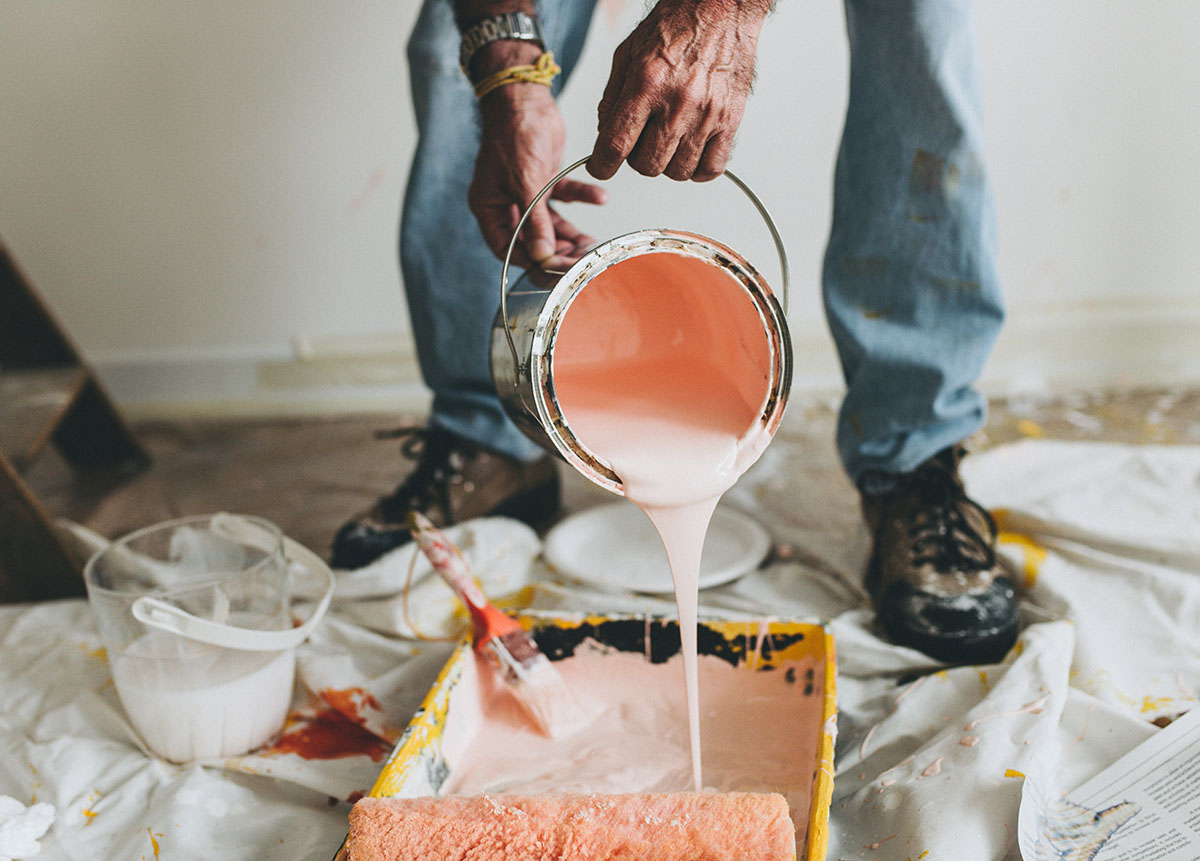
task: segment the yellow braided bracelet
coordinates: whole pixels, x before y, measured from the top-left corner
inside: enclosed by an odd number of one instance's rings
[[[555,62],[552,52],[544,52],[535,65],[520,65],[503,69],[474,84],[474,90],[477,98],[481,98],[492,91],[506,85],[521,82],[539,83],[549,86],[553,80],[562,70]]]

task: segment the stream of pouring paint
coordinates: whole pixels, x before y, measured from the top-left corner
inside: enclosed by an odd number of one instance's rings
[[[697,662],[697,605],[701,554],[707,527],[719,498],[758,457],[771,438],[759,421],[768,395],[771,367],[769,343],[760,313],[734,277],[706,261],[670,252],[658,252],[629,257],[598,274],[578,294],[561,320],[554,346],[553,375],[556,395],[565,420],[578,439],[620,476],[626,497],[640,507],[651,520],[664,543],[672,573],[681,634],[694,788],[702,789]]]

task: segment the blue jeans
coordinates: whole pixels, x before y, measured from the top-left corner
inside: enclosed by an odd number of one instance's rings
[[[838,450],[848,475],[865,490],[885,490],[893,474],[905,472],[981,428],[987,402],[973,387],[1003,322],[1003,308],[995,270],[991,196],[983,166],[978,69],[969,0],[846,0],[847,27],[851,50],[850,98],[836,169],[833,220],[823,271],[824,305],[848,386],[837,430]],[[522,460],[542,453],[506,418],[492,387],[488,357],[491,325],[498,303],[500,265],[484,244],[465,201],[480,136],[473,94],[457,65],[457,36],[449,0],[426,0],[407,50],[420,138],[402,211],[401,265],[422,372],[434,395],[431,423]],[[565,84],[582,48],[595,0],[541,0],[539,8],[548,42],[564,72],[555,85]]]

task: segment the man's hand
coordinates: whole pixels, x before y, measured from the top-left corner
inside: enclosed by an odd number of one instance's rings
[[[651,177],[663,173],[675,180],[712,180],[724,171],[753,80],[756,47],[761,26],[770,7],[768,0],[661,0],[615,51],[610,76],[599,106],[598,137],[587,169],[597,179],[609,179],[625,159],[640,173]]]
[[[517,83],[498,88],[481,99],[482,140],[467,201],[479,224],[487,246],[503,260],[518,220],[535,196],[561,168],[565,141],[565,126],[549,87],[534,83]],[[595,242],[550,207],[547,199],[603,203],[607,196],[602,188],[564,177],[531,213],[513,255],[513,264],[526,268],[536,264],[552,269],[568,265]],[[540,51],[514,61],[513,51],[528,51],[528,46],[511,45],[495,47],[494,56],[484,57],[484,63],[499,68],[532,61]]]

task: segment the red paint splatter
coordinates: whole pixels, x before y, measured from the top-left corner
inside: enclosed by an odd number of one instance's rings
[[[392,747],[390,742],[375,735],[359,724],[348,719],[338,711],[326,708],[294,728],[284,732],[274,743],[264,749],[264,753],[293,753],[305,759],[329,760],[359,755],[369,755],[373,761],[380,762]]]
[[[267,754],[280,753],[291,753],[310,760],[329,760],[365,754],[377,763],[391,751],[392,742],[374,733],[365,726],[366,720],[361,713],[363,706],[381,710],[377,700],[368,692],[360,688],[351,688],[343,690],[327,689],[319,694],[328,707],[319,710],[314,714],[303,714],[295,716],[293,724],[262,752]]]
[[[355,791],[350,794],[346,799],[347,803],[354,804],[359,800],[360,800],[365,796],[365,792],[361,791]]]

